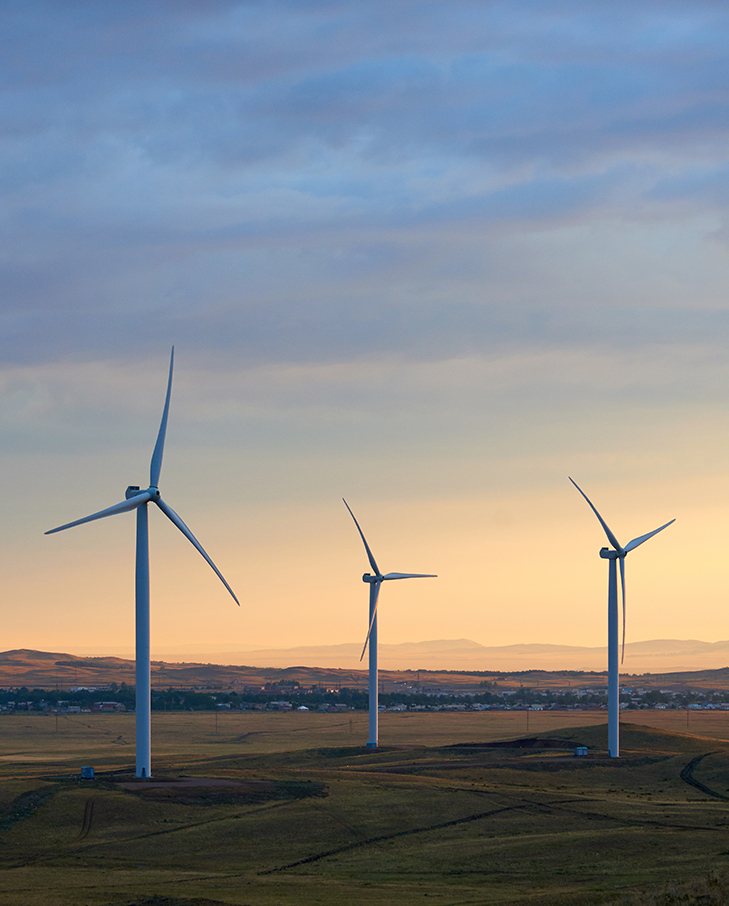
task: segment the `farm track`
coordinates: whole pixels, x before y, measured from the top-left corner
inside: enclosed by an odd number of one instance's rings
[[[295,868],[360,848],[414,835],[447,828],[488,818],[492,816],[521,809],[547,813],[559,813],[582,819],[608,822],[630,827],[654,827],[674,830],[716,832],[717,828],[713,826],[628,817],[570,807],[568,803],[579,801],[572,799],[560,802],[548,802],[523,798],[516,802],[486,811],[439,823],[375,836],[350,843],[277,867],[260,871],[259,875],[267,875]],[[480,792],[485,795],[495,795],[489,791],[478,791],[463,787],[463,792],[476,793]]]
[[[81,829],[74,842],[81,841],[87,837],[91,829],[96,798],[95,796],[87,798],[85,805]]]
[[[107,841],[94,842],[83,845],[91,825],[93,810],[92,806],[87,831],[82,824],[82,830],[65,851],[47,852],[42,852],[6,866],[11,869],[25,867],[43,862],[48,863],[64,857],[70,853],[82,851],[86,853],[96,850],[102,850],[108,845]],[[141,833],[133,834],[117,841],[122,844],[130,843],[155,837],[164,836],[185,832],[210,825],[243,819],[243,814],[217,816],[199,821],[179,825],[175,827]],[[246,813],[246,817],[259,811],[279,809],[289,805],[290,801],[277,801]],[[85,825],[87,813],[85,809],[84,820]]]
[[[512,805],[485,812],[467,816],[446,822],[380,835],[355,842],[304,858],[288,864],[258,872],[259,875],[268,875],[318,861],[323,859],[359,848],[399,838],[455,826],[489,817],[494,815],[521,808],[521,805]]]
[[[729,796],[724,795],[713,790],[693,777],[693,771],[703,759],[714,753],[708,752],[695,757],[682,769],[680,776],[683,781],[709,796],[724,801],[729,801]]]

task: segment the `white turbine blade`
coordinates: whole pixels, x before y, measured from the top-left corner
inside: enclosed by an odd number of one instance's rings
[[[626,594],[625,571],[625,558],[619,558],[620,566],[620,572],[622,592],[623,622],[622,629],[622,644],[621,665],[624,661],[624,655],[626,631]]]
[[[376,575],[380,576],[381,574],[359,524],[351,509],[344,498],[342,498],[344,503],[353,519],[365,546],[370,565]]]
[[[364,645],[360,659],[362,661],[367,648],[374,623],[376,616],[381,582],[378,581],[375,585],[375,601],[373,611]]]
[[[626,552],[630,552],[649,539],[661,531],[675,522],[675,518],[669,522],[653,531],[644,535],[638,537],[632,540],[626,545],[625,550]]]
[[[60,526],[46,532],[44,534],[52,534],[73,527],[99,519],[135,509],[149,500],[151,495],[147,490],[124,501],[88,516]]]
[[[595,507],[587,496],[571,477],[569,479],[584,498],[597,517],[605,532],[608,539],[616,551],[622,552],[623,550],[619,543],[607,524],[601,516]]]
[[[394,572],[383,575],[383,580],[405,579],[410,578],[438,577],[434,574],[414,574],[394,573]]]
[[[163,501],[160,497],[155,497],[154,501],[165,514],[178,528],[188,539],[208,563],[224,585],[237,604],[241,605],[232,589],[212,560],[184,522],[172,508]]]
[[[158,487],[162,463],[171,395],[172,380],[174,359],[174,345],[171,352],[170,365],[166,397],[160,426],[150,466],[150,486],[154,487]]]

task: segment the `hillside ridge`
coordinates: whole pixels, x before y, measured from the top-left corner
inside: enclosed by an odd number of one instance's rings
[[[281,667],[185,662],[170,662],[155,660],[151,664],[152,683],[155,688],[182,687],[210,688],[231,687],[262,687],[268,684],[322,685],[334,688],[366,688],[368,670],[302,665]],[[135,681],[134,660],[112,656],[79,656],[68,653],[36,651],[31,649],[14,649],[0,652],[0,687],[61,688],[108,686],[112,684],[133,686]],[[538,669],[512,670],[471,669],[465,667],[458,670],[436,669],[402,670],[380,669],[380,679],[391,691],[399,687],[423,691],[436,691],[447,688],[477,689],[485,683],[496,683],[503,688],[525,686],[552,688],[604,685],[606,672],[564,669],[551,671]],[[649,688],[664,686],[722,689],[729,688],[729,666],[702,670],[661,672],[638,675],[623,673],[621,683]]]

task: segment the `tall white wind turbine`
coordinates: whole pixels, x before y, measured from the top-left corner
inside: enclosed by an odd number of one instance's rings
[[[608,744],[610,757],[619,757],[619,719],[618,624],[617,561],[620,565],[623,618],[622,655],[624,659],[626,605],[625,558],[627,554],[673,523],[675,519],[648,533],[633,539],[624,548],[620,545],[615,536],[588,497],[570,476],[570,480],[586,501],[598,519],[612,547],[603,547],[600,551],[600,557],[609,560],[608,604]]]
[[[369,625],[367,634],[360,659],[361,662],[369,643],[369,672],[368,676],[369,684],[369,739],[367,743],[367,748],[377,748],[378,742],[378,653],[377,630],[377,609],[379,593],[382,581],[412,578],[438,577],[432,574],[381,573],[359,524],[347,502],[343,499],[344,503],[353,519],[364,545],[370,565],[374,574],[365,573],[362,577],[362,581],[369,584]]]
[[[162,500],[158,486],[162,463],[171,395],[174,355],[174,346],[171,354],[167,392],[160,426],[151,461],[150,472],[150,485],[145,491],[136,486],[128,486],[124,501],[88,516],[60,526],[45,533],[50,534],[92,521],[136,509],[137,516],[135,598],[136,602],[136,649],[135,653],[136,697],[136,777],[148,779],[151,775],[151,688],[150,665],[150,605],[149,582],[148,502],[154,502],[200,553],[220,579],[238,605],[238,599],[221,573],[187,526],[172,508]]]

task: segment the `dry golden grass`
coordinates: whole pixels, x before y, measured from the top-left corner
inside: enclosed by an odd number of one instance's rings
[[[212,750],[220,754],[275,752],[326,746],[357,746],[366,742],[368,715],[364,712],[332,713],[300,712],[281,713],[241,712],[198,712],[154,712],[152,729],[154,754],[158,758],[174,757],[181,754],[207,757]],[[98,764],[111,768],[134,762],[134,714],[99,713],[55,716],[19,712],[0,716],[0,765],[10,763],[36,765],[42,770],[55,763],[62,765]],[[527,735],[527,712],[491,712],[393,713],[380,715],[380,740],[382,745],[445,745],[466,741],[491,741]],[[605,712],[530,712],[528,733],[546,732],[555,728],[605,724]]]
[[[367,740],[367,715],[364,711],[341,714],[309,712],[272,713],[248,712],[153,712],[153,742],[155,757],[201,754],[205,757],[213,750],[221,754],[275,752],[326,746],[358,746]],[[54,763],[69,765],[95,762],[112,767],[134,762],[134,714],[101,713],[58,716],[19,712],[0,715],[0,763],[36,764],[41,768]],[[382,745],[447,745],[460,742],[486,742],[542,733],[556,733],[562,728],[606,725],[607,713],[603,711],[494,712],[388,713],[380,714],[380,741]],[[621,713],[621,721],[709,738],[729,740],[729,712],[691,712],[687,725],[686,711],[641,710]]]

